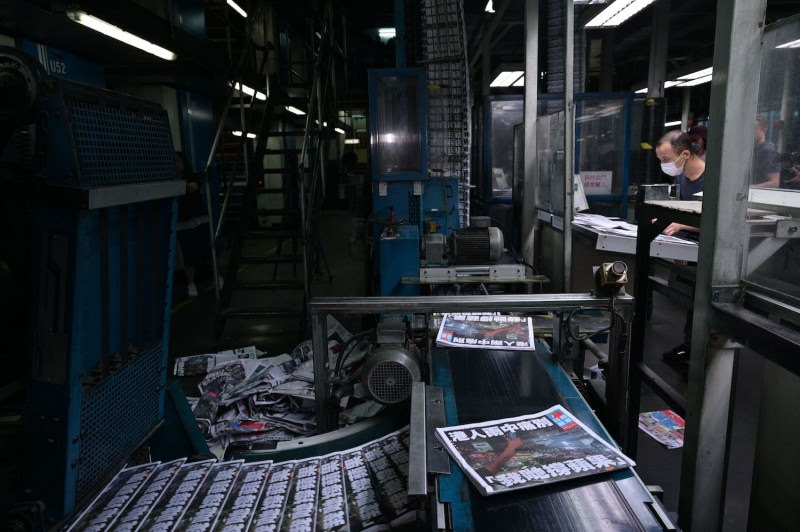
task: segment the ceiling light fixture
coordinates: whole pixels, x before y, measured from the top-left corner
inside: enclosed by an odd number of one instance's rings
[[[706,83],[711,82],[713,75],[709,74],[709,75],[686,81],[682,82],[677,86],[684,87],[689,87],[699,85]]]
[[[231,132],[234,136],[241,137],[242,135],[242,131],[235,130]],[[256,134],[254,133],[249,133],[248,131],[247,136],[247,138],[251,138],[252,139],[256,138]]]
[[[615,0],[584,26],[588,28],[611,27],[618,26],[653,3],[656,0]]]
[[[799,39],[792,41],[776,46],[776,48],[784,48],[782,49],[791,48],[800,48],[800,39]]]
[[[681,81],[669,80],[664,82],[664,88],[666,89],[675,86],[682,86],[685,84]],[[646,87],[635,91],[636,94],[646,94],[648,90],[648,88]]]
[[[669,127],[674,126],[681,125],[681,121],[679,119],[678,121],[674,121],[665,123],[664,126],[665,127]]]
[[[297,115],[304,115],[307,114],[303,111],[293,106],[285,106],[285,109],[290,112]]]
[[[378,35],[383,38],[388,39],[396,37],[396,28],[379,28],[378,31]]]
[[[689,74],[683,75],[678,77],[678,80],[692,80],[704,77],[709,76],[713,73],[713,67],[709,67]]]
[[[236,90],[238,90],[251,97],[255,95],[255,98],[261,100],[266,100],[267,98],[265,94],[261,92],[256,91],[252,88],[243,84],[236,82],[234,88]],[[229,82],[229,85],[233,85],[233,82]]]
[[[173,61],[177,59],[177,55],[173,52],[139,37],[92,15],[80,10],[67,10],[67,16],[72,20],[107,36],[166,60]]]
[[[245,10],[238,5],[234,0],[227,0],[227,4],[240,15],[245,18],[247,18],[247,14]]]
[[[485,11],[489,13],[495,13],[495,11],[493,5],[493,0],[488,0],[487,5],[486,3]]]
[[[359,144],[359,141],[360,142],[358,138],[351,138],[349,139],[345,139],[344,144],[350,144],[352,145]]]
[[[496,77],[490,84],[490,87],[508,87],[518,81],[520,77],[524,75],[524,71],[501,71]]]
[[[525,77],[523,74],[523,76],[519,78],[516,82],[514,82],[512,86],[519,87],[523,87],[524,85]]]
[[[337,127],[333,129],[335,130],[334,131],[340,134],[345,134],[345,131],[342,129]]]

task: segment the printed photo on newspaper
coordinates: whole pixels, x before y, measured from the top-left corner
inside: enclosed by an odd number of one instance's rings
[[[448,314],[443,316],[436,340],[437,345],[454,347],[508,350],[532,350],[534,344],[533,325],[530,317],[472,313],[470,314],[460,313]]]
[[[491,495],[630,467],[636,464],[600,437],[559,404],[544,411],[529,415],[437,429],[437,436],[443,443],[451,456],[483,495]]]
[[[664,410],[660,411],[639,413],[638,427],[643,431],[652,437],[668,449],[674,449],[683,447],[685,422],[679,415],[670,410]]]

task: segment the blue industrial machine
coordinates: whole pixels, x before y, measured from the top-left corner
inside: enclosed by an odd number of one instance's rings
[[[177,174],[167,113],[157,104],[96,88],[46,78],[40,100],[40,110],[35,117],[37,175],[43,176],[31,220],[31,357],[25,418],[26,442],[25,487],[30,498],[44,502],[50,518],[59,518],[84,502],[163,424],[173,261],[178,196],[184,193],[185,183]]]

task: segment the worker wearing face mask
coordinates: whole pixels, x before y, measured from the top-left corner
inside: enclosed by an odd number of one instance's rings
[[[678,130],[667,132],[658,142],[654,151],[661,164],[661,168],[664,173],[675,178],[675,183],[679,185],[681,200],[697,200],[694,194],[703,191],[705,163],[692,149],[691,142],[686,133]],[[667,235],[673,235],[680,231],[699,232],[697,228],[681,224],[672,223],[662,232]]]
[[[680,200],[697,200],[694,194],[703,191],[704,180],[705,162],[692,147],[692,142],[687,134],[679,130],[667,132],[658,142],[655,151],[664,173],[674,178],[674,182],[680,186]],[[686,315],[683,334],[684,338],[682,343],[662,355],[662,359],[667,363],[680,369],[684,378],[687,378],[693,314],[690,308]],[[681,231],[699,233],[699,228],[676,223],[672,223],[662,232],[667,235],[673,235]]]
[[[706,160],[707,127],[701,125],[690,128],[687,134],[691,142],[691,151],[694,153],[704,161]]]

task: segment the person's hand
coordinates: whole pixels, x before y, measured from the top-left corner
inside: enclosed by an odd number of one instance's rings
[[[672,223],[662,231],[663,235],[672,236],[681,231],[685,230],[686,226],[678,223]]]
[[[187,182],[186,189],[187,194],[190,193],[194,193],[198,191],[199,189],[199,184],[195,182]]]

